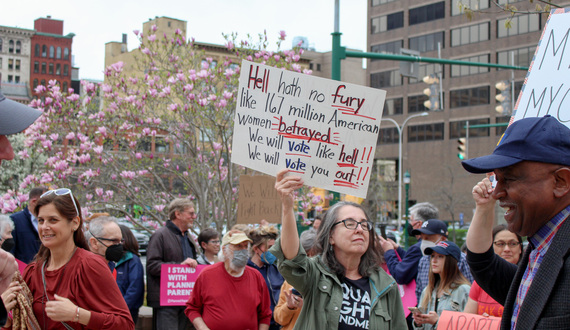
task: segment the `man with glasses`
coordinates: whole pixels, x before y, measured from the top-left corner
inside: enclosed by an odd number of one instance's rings
[[[102,216],[96,218],[91,221],[89,229],[84,233],[88,242],[89,247],[92,252],[105,258],[116,280],[115,263],[119,261],[123,255],[123,242],[122,233],[118,224],[115,218],[107,216]]]
[[[37,201],[43,193],[47,191],[47,188],[41,186],[30,189],[28,204],[22,211],[15,213],[10,216],[14,223],[14,229],[12,233],[15,243],[14,249],[12,251],[15,258],[27,264],[31,262],[39,250],[40,245],[41,243],[38,232],[38,221],[34,211]]]
[[[147,261],[146,265],[147,277],[147,305],[153,308],[153,329],[172,329],[177,330],[190,329],[190,322],[185,315],[183,306],[172,306],[164,307],[160,306],[160,290],[161,268],[162,264],[167,263],[175,263],[185,265],[194,268],[198,265],[196,260],[198,251],[199,251],[193,238],[189,232],[197,215],[193,202],[189,199],[185,198],[177,198],[172,201],[168,208],[169,219],[164,226],[160,228],[151,236],[147,250]]]
[[[198,256],[197,259],[198,264],[204,264],[209,265],[219,261],[217,255],[220,250],[220,237],[218,233],[215,229],[211,228],[207,228],[202,230],[198,236],[198,241],[199,245],[202,249],[203,253]]]

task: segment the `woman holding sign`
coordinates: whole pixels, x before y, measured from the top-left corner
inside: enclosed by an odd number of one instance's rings
[[[289,170],[285,169],[278,172],[275,186],[282,200],[282,225],[281,236],[270,251],[279,259],[279,270],[288,283],[297,289],[303,298],[303,305],[296,325],[309,329],[406,329],[407,327],[397,283],[379,267],[381,258],[374,237],[373,226],[364,210],[359,204],[347,202],[336,203],[328,210],[321,224],[317,239],[318,247],[324,251],[320,255],[310,258],[300,244],[294,213],[294,192],[303,186],[303,180],[297,176],[288,175]]]
[[[459,248],[455,243],[448,241],[440,241],[436,246],[427,248],[424,251],[426,255],[431,255],[428,286],[423,290],[420,298],[418,309],[413,311],[414,329],[435,329],[438,323],[439,317],[444,310],[462,312],[467,302],[470,288],[470,283],[463,275],[458,267],[458,262],[461,257],[461,252]]]

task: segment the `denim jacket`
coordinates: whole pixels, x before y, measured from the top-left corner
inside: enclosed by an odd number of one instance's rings
[[[469,297],[470,285],[466,284],[462,284],[450,292],[445,292],[439,300],[436,312],[439,316],[445,310],[450,311],[463,312],[464,309]],[[426,310],[426,314],[435,310],[435,303],[437,299],[438,284],[434,289],[429,303]],[[430,324],[425,324],[421,326],[417,326],[413,321],[414,329],[419,329],[428,330],[437,328],[437,322],[435,327]],[[427,286],[423,291],[419,301],[419,305],[423,301],[425,294],[426,296]]]
[[[338,329],[343,298],[342,284],[336,275],[329,270],[318,255],[309,259],[301,245],[297,256],[290,260],[285,260],[280,244],[280,238],[270,250],[277,258],[279,270],[285,279],[302,294],[304,299],[302,310],[293,329]],[[398,287],[394,279],[380,269],[370,275],[371,303],[371,308],[369,324],[369,329],[407,329],[402,303]]]

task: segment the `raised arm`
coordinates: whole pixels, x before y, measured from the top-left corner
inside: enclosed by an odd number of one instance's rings
[[[282,218],[281,241],[281,248],[286,259],[293,259],[298,254],[299,244],[299,238],[296,225],[294,211],[294,191],[302,187],[304,183],[301,177],[288,175],[289,169],[283,169],[277,174],[275,187],[281,198],[282,202]]]
[[[478,253],[483,253],[489,250],[492,244],[492,230],[494,223],[494,208],[496,200],[492,196],[493,189],[489,178],[490,174],[486,174],[488,176],[474,186],[472,192],[473,197],[476,203],[476,209],[467,234],[466,241],[467,247],[471,252]]]

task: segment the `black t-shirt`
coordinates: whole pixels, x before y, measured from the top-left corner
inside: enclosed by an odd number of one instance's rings
[[[338,329],[341,330],[346,330],[369,329],[369,320],[371,305],[369,277],[364,277],[357,280],[351,280],[345,277],[342,281],[343,298]]]

